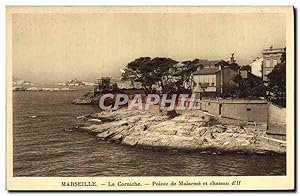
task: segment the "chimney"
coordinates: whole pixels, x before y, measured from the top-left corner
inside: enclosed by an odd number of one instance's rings
[[[232,53],[230,59],[230,63],[235,63],[234,53]]]

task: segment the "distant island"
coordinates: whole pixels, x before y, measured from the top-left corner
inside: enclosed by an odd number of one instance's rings
[[[93,86],[94,84],[93,82],[89,82],[81,81],[76,78],[74,79],[72,79],[66,82],[61,82],[57,84],[60,86]]]
[[[35,85],[35,83],[29,81],[23,80],[14,80],[13,83],[13,85]]]
[[[64,87],[62,88],[55,88],[39,87],[31,87],[27,88],[22,86],[17,86],[19,87],[13,87],[12,90],[15,91],[73,91],[77,89],[72,89]]]
[[[18,79],[14,78],[13,81],[13,85],[12,90],[15,91],[73,91],[77,89],[72,89],[65,87],[60,88],[54,87],[41,87],[41,85],[33,82],[24,80],[22,79]],[[37,87],[38,86],[40,87]]]

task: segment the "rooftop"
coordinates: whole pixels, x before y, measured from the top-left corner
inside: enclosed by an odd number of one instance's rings
[[[269,47],[271,48],[265,49],[263,50],[263,54],[268,54],[277,53],[281,53],[285,52],[285,48],[275,48]]]

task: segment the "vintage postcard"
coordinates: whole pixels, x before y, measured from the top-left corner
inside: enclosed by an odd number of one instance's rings
[[[94,191],[193,190],[197,191],[216,190],[295,190],[294,88],[294,10],[293,6],[247,7],[48,7],[28,7],[8,6],[7,11],[7,183],[7,190],[83,190]]]

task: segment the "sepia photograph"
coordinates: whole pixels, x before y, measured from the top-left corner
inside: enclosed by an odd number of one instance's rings
[[[293,7],[82,7],[25,7],[11,6],[6,8],[7,18],[7,190],[14,190],[235,190],[292,190],[294,186],[294,41]]]

